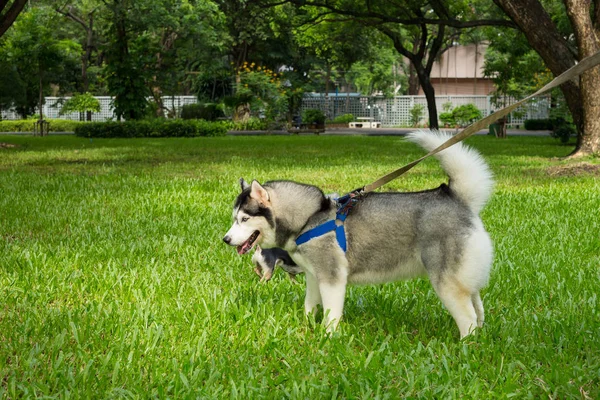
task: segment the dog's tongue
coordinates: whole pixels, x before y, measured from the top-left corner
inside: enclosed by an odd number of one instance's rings
[[[237,246],[237,251],[239,255],[242,255],[248,252],[251,248],[251,242],[252,238],[249,239],[241,245]]]

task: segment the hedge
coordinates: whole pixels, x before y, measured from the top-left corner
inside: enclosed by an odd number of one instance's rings
[[[33,132],[33,126],[37,120],[31,119],[26,120],[6,120],[0,121],[0,132]],[[50,132],[73,132],[76,127],[87,123],[85,122],[56,119],[48,119]]]
[[[554,128],[554,122],[550,119],[529,119],[524,122],[524,126],[526,130],[553,130]]]
[[[224,136],[227,132],[227,124],[223,122],[210,122],[202,120],[167,120],[155,119],[152,120],[116,122],[112,121],[108,122],[94,122],[88,123],[78,126],[75,130],[75,135],[81,137],[100,138],[98,137],[109,138],[153,137],[185,137],[208,136]]]
[[[210,121],[214,121],[220,118],[224,118],[225,116],[222,110],[219,109],[217,104],[209,103],[203,104],[192,104],[184,105],[181,110],[181,118],[186,120],[193,119],[202,119]]]

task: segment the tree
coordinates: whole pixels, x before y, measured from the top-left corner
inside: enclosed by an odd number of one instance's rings
[[[82,121],[84,113],[87,113],[87,120],[91,122],[91,112],[100,112],[101,108],[100,103],[94,96],[87,92],[82,94],[77,94],[72,97],[64,103],[60,111],[61,116],[62,115],[74,112],[78,112],[80,115],[80,121]]]
[[[70,20],[76,23],[85,33],[84,47],[85,51],[82,55],[81,82],[81,92],[88,92],[90,86],[88,74],[88,70],[92,57],[92,53],[96,48],[96,33],[94,27],[94,15],[98,6],[86,4],[89,7],[83,12],[84,16],[78,15],[82,12],[78,10],[73,5],[69,5],[61,9],[60,7],[56,7],[56,11]]]
[[[493,0],[516,24],[553,74],[557,76],[576,64],[577,61],[598,51],[600,45],[598,35],[600,27],[600,5],[597,1],[565,0],[566,11],[577,42],[577,51],[575,52],[565,36],[560,32],[557,25],[546,10],[538,0]],[[600,153],[600,68],[596,67],[582,75],[579,79],[579,85],[572,81],[564,84],[561,87],[578,132],[577,145],[571,156],[583,156]]]
[[[364,25],[378,30],[390,38],[396,51],[401,55],[409,59],[418,77],[422,89],[427,99],[430,127],[434,129],[439,128],[434,88],[430,80],[431,71],[435,61],[444,48],[450,38],[456,35],[456,30],[491,25],[512,27],[514,23],[501,19],[488,18],[482,13],[478,13],[465,2],[453,2],[441,0],[437,0],[424,4],[420,2],[404,1],[394,2],[330,1],[312,0],[295,0],[299,6],[311,6],[320,8],[322,18],[331,18],[332,15],[355,20]]]
[[[137,26],[140,16],[144,12],[143,4],[130,0],[103,0],[109,11],[110,22],[105,36],[110,39],[106,51],[106,58],[107,64],[106,68],[108,89],[110,94],[114,96],[113,102],[116,115],[118,119],[124,118],[130,120],[140,119],[146,115],[148,104],[147,97],[150,93],[146,84],[146,79],[143,59],[149,55],[132,53],[132,46],[135,51],[136,47],[131,45],[141,38],[133,34],[141,30]]]
[[[50,90],[50,85],[64,82],[63,75],[68,66],[73,65],[70,61],[76,58],[81,49],[77,43],[68,39],[58,39],[54,34],[56,30],[56,22],[45,8],[34,8],[24,13],[7,34],[2,47],[6,57],[5,61],[13,66],[12,73],[17,73],[20,79],[15,82],[20,88],[13,99],[13,104],[21,115],[26,116],[32,114],[37,105],[40,115],[40,120],[43,119],[42,108],[45,93]]]

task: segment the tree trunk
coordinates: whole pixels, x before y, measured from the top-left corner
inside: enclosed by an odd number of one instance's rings
[[[408,95],[418,95],[419,91],[419,79],[414,66],[412,62],[409,62],[409,67],[408,88]]]
[[[331,67],[329,63],[330,62],[326,62],[326,67],[325,88],[325,115],[329,118],[333,118],[329,111],[329,96],[331,71]]]
[[[429,75],[422,71],[419,75],[419,79],[422,88],[426,97],[428,107],[429,127],[430,129],[435,130],[439,129],[437,109],[434,86],[431,83]],[[418,73],[420,68],[417,68]]]
[[[540,56],[553,74],[557,76],[576,64],[577,60],[575,56],[571,51],[566,41],[559,32],[546,11],[538,0],[493,0],[512,20],[526,36],[529,43]],[[584,106],[583,97],[579,87],[575,82],[571,81],[560,86],[564,95],[578,132],[577,146],[574,153],[578,153],[580,148],[585,147],[583,143],[598,140],[593,131],[588,132],[585,128],[584,119],[594,118],[594,112],[584,112]],[[600,121],[600,118],[596,117],[596,121]],[[589,139],[587,135],[593,135]]]
[[[583,137],[579,140],[573,156],[584,156],[600,153],[600,67],[596,67],[583,74],[580,78],[580,87],[583,110]],[[591,19],[590,8],[590,2],[585,0],[565,0],[568,15],[575,34],[578,45],[580,59],[593,55],[600,49],[600,42]]]

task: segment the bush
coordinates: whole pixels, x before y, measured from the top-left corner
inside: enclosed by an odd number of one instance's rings
[[[550,119],[529,119],[524,122],[524,126],[526,130],[553,130],[554,125],[552,120]]]
[[[154,120],[131,121],[119,122],[96,122],[79,125],[75,130],[75,136],[94,138],[95,137],[111,138],[128,137],[185,137],[208,136],[224,136],[229,128],[227,122],[213,122],[201,120],[166,120],[156,119]]]
[[[482,118],[482,112],[473,104],[469,103],[457,107],[452,111],[452,115],[456,123],[461,126],[465,126],[471,124],[477,120]]]
[[[423,112],[425,107],[423,105],[419,104],[414,104],[414,106],[409,111],[411,116],[410,119],[412,126],[417,126],[419,123],[422,117]]]
[[[37,119],[29,119],[27,120],[6,120],[0,121],[0,132],[33,132],[33,127]],[[73,132],[77,126],[87,123],[85,122],[56,119],[48,119],[50,132]]]
[[[332,121],[332,123],[339,124],[346,124],[354,121],[355,119],[356,118],[352,115],[354,114],[345,114],[335,117]]]
[[[243,122],[234,122],[230,121],[226,124],[230,130],[240,131],[251,130],[269,130],[269,123],[267,120],[254,117],[250,117],[247,121]]]
[[[449,127],[453,127],[457,124],[455,120],[452,112],[444,112],[439,115],[439,118],[442,123],[442,125],[448,125]]]
[[[563,143],[568,143],[570,137],[576,135],[577,132],[574,125],[563,118],[559,117],[560,118],[555,118],[550,120],[552,125],[552,130],[550,134],[552,137],[557,138]]]
[[[317,109],[305,109],[302,115],[302,122],[305,124],[320,124],[320,125],[324,124],[326,119],[325,115],[321,110]]]
[[[223,112],[219,107],[218,104],[212,103],[206,103],[204,104],[192,104],[184,105],[181,110],[181,118],[185,120],[194,119],[201,119],[209,121],[214,121],[225,116]]]

